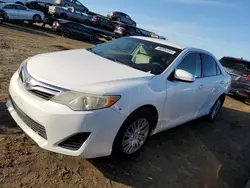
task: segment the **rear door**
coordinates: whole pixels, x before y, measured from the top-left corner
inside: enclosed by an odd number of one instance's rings
[[[216,60],[210,55],[201,53],[202,67],[202,77],[196,92],[196,106],[197,116],[200,116],[208,114],[210,110],[213,105],[223,92],[223,89],[226,83],[224,81],[224,77],[218,65]],[[199,102],[202,101],[202,103]]]

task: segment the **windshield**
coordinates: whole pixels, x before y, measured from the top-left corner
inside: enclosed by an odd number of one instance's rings
[[[162,73],[179,54],[182,50],[174,47],[148,41],[129,37],[125,37],[102,44],[96,46],[88,50],[98,55],[111,60],[131,67],[145,72],[149,72],[153,74],[158,74]]]
[[[222,65],[226,68],[231,69],[234,73],[239,74],[249,74],[250,72],[250,62],[242,61],[244,60],[228,59],[221,59],[220,61]]]

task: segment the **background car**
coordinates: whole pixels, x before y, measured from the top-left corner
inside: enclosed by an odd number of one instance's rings
[[[27,8],[40,11],[44,13],[44,15],[48,15],[49,5],[41,1],[27,1],[25,5],[26,5]]]
[[[65,7],[74,7],[75,10],[81,12],[88,13],[89,11],[89,9],[83,5],[80,1],[76,0],[58,0],[57,3],[58,4]]]
[[[224,58],[220,59],[221,64],[223,65],[227,73],[228,72],[230,74],[231,78],[231,84],[230,93],[234,94],[235,95],[239,95],[245,98],[246,99],[246,103],[250,105],[250,61],[248,61],[241,59],[230,57],[222,57]]]
[[[6,12],[5,11],[0,9],[0,24],[2,24],[2,23],[7,21],[8,20],[8,16]]]
[[[136,22],[130,18],[131,17],[126,14],[122,12],[109,12],[107,15],[107,17],[111,20],[121,22],[129,25],[136,26]]]
[[[9,18],[10,19],[14,20],[18,20],[31,21],[29,20],[36,22],[40,22],[44,20],[44,15],[41,11],[33,10],[29,9],[22,5],[14,4],[0,4],[0,9],[4,10],[7,14]]]
[[[18,4],[25,5],[26,0],[0,0],[0,4],[1,2],[4,3],[14,3]]]
[[[114,32],[119,36],[141,36],[152,37],[152,33],[153,34],[155,33],[142,29],[132,26],[124,24],[117,24],[115,27],[115,28]]]
[[[114,23],[110,20],[105,17],[98,16],[96,15],[95,17],[94,15],[90,21],[90,25],[98,28],[114,32],[115,27],[115,23]]]
[[[78,39],[85,40],[89,41],[93,43],[96,43],[99,39],[98,35],[92,30],[87,28],[86,26],[77,23],[71,22],[64,22],[66,23],[61,23],[57,28],[57,30],[61,35],[65,37],[69,37]]]
[[[88,15],[84,13],[78,11],[74,11],[71,7],[68,8],[56,6],[49,6],[49,10],[48,13],[56,18],[61,18],[67,20],[68,20],[85,24],[90,22],[89,19],[90,19]]]

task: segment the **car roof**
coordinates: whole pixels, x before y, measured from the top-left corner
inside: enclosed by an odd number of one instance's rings
[[[161,39],[152,38],[148,37],[134,36],[132,36],[132,38],[136,38],[148,41],[157,43],[170,46],[183,50],[183,49],[187,48],[187,47],[174,43]]]
[[[233,57],[225,56],[220,59],[234,60],[239,62],[250,63],[250,61],[240,58]]]

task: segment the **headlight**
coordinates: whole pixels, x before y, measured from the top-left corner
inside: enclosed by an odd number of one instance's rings
[[[72,91],[66,91],[52,98],[51,101],[59,103],[67,106],[73,110],[76,111],[81,111],[94,110],[98,109],[107,108],[111,106],[117,102],[120,98],[120,96],[102,96],[86,94],[78,92]]]

